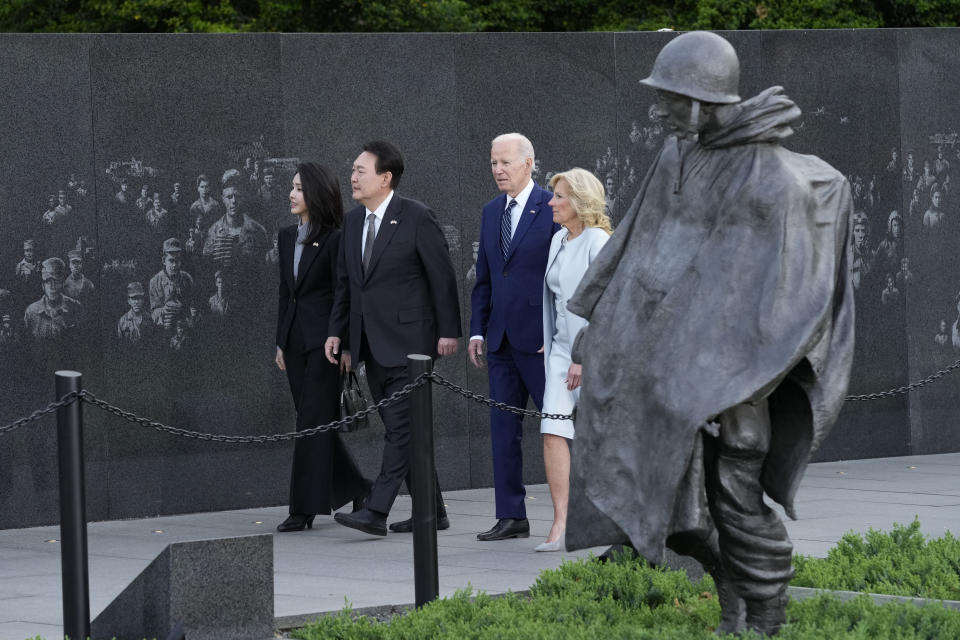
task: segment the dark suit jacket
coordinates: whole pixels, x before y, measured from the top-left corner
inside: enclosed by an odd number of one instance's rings
[[[278,248],[280,275],[278,317],[276,344],[282,349],[286,349],[289,341],[289,332],[296,317],[299,321],[307,351],[322,347],[330,334],[328,325],[336,286],[337,260],[342,230],[336,230],[323,234],[315,244],[311,243],[304,245],[296,280],[293,275],[293,259],[298,227],[293,225],[280,230],[278,236]]]
[[[505,335],[513,347],[523,352],[534,353],[543,346],[542,304],[543,298],[543,283],[552,236],[560,227],[553,222],[552,209],[547,205],[553,194],[535,184],[523,210],[505,261],[500,253],[500,228],[502,215],[507,203],[506,194],[501,194],[483,207],[479,248],[476,269],[477,278],[471,298],[471,336],[484,335],[489,350],[498,351]]]
[[[331,337],[349,334],[349,345],[356,360],[363,356],[359,353],[361,330],[365,335],[371,354],[382,367],[406,366],[406,354],[419,353],[435,357],[438,337],[456,338],[462,335],[456,278],[445,238],[434,213],[423,204],[394,194],[379,227],[367,272],[363,274],[362,261],[363,225],[367,210],[361,205],[346,214],[338,262],[338,284],[329,328]]]

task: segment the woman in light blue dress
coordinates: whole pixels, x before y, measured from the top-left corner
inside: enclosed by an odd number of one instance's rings
[[[566,309],[567,300],[572,296],[589,265],[607,241],[612,230],[610,221],[605,211],[606,203],[604,187],[592,173],[580,168],[555,175],[549,182],[554,195],[549,203],[553,210],[553,220],[563,226],[552,238],[545,277],[543,310],[545,381],[543,411],[547,413],[570,414],[576,406],[581,378],[581,366],[571,362],[571,345],[577,333],[588,323]],[[563,547],[569,490],[570,456],[569,441],[575,437],[573,420],[542,419],[541,429],[544,439],[544,458],[547,478],[554,509],[554,520],[546,541],[536,547],[536,551],[560,551]]]

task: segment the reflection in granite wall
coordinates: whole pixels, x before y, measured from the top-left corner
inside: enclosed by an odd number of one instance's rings
[[[538,182],[574,165],[589,168],[605,183],[612,219],[621,219],[668,132],[653,108],[653,93],[638,84],[671,34],[656,33],[576,34],[108,36],[1,35],[0,115],[5,125],[0,186],[0,350],[0,423],[48,402],[55,368],[77,368],[91,391],[134,412],[180,426],[232,435],[290,431],[294,417],[285,379],[272,363],[277,228],[291,222],[285,198],[298,159],[315,159],[332,167],[344,181],[363,140],[389,138],[406,152],[407,168],[399,191],[428,203],[438,214],[459,273],[466,324],[475,272],[480,207],[497,193],[488,169],[489,139],[503,131],[523,130],[536,144]],[[954,361],[960,352],[960,261],[953,247],[960,235],[960,208],[954,185],[960,161],[959,88],[945,80],[960,71],[960,30],[727,33],[742,58],[741,93],[745,98],[772,84],[783,84],[805,113],[787,147],[822,156],[850,177],[856,208],[852,237],[857,308],[857,349],[851,393],[877,392],[924,376]],[[89,407],[85,410],[89,517],[102,519],[285,503],[291,445],[228,445],[184,440],[129,425]],[[847,405],[818,459],[849,458],[956,450],[960,445],[955,405],[960,379],[950,377],[909,396]],[[0,437],[0,528],[55,522],[57,505],[53,420]],[[445,488],[491,485],[487,410],[441,390],[435,393],[438,468]],[[453,381],[486,393],[486,374],[469,366],[463,349],[437,365]],[[372,475],[379,465],[380,433],[376,427],[347,436],[363,468]],[[525,469],[528,482],[544,481],[537,423],[526,421]]]

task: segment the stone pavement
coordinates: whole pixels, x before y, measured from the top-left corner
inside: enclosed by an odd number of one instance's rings
[[[821,557],[847,530],[889,529],[894,522],[908,524],[918,515],[925,535],[936,537],[947,531],[960,532],[960,453],[811,464],[797,498],[798,521],[786,521],[797,552]],[[275,535],[275,614],[280,625],[289,625],[316,613],[338,611],[348,602],[355,608],[413,603],[414,597],[411,534],[390,534],[384,539],[373,538],[337,525],[330,517],[318,517],[311,531]],[[441,597],[468,586],[491,594],[530,589],[541,570],[556,567],[565,559],[599,553],[601,549],[572,553],[535,553],[531,550],[546,535],[553,514],[546,485],[529,487],[528,510],[533,534],[527,539],[480,543],[474,535],[494,524],[493,490],[483,489],[445,492],[452,528],[437,535]],[[91,616],[95,617],[169,542],[268,533],[286,516],[286,507],[275,507],[89,524]],[[58,526],[0,531],[0,640],[21,640],[38,636],[53,640],[61,633],[60,567]],[[399,497],[390,522],[409,516],[409,497]]]

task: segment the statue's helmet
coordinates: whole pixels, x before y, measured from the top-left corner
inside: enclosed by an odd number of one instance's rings
[[[644,85],[682,95],[704,102],[727,104],[736,103],[741,100],[738,91],[740,70],[738,57],[734,48],[726,39],[714,33],[705,31],[693,31],[678,36],[665,45],[656,58],[652,71],[648,77],[640,81]]]

